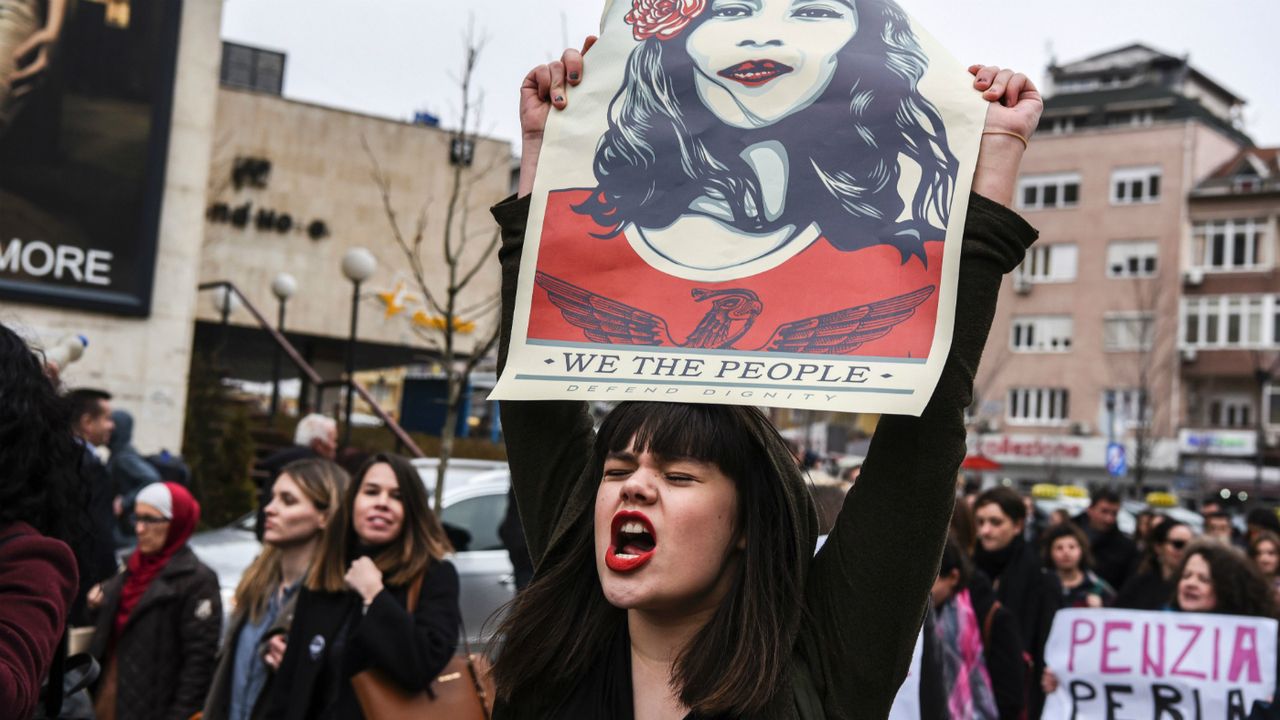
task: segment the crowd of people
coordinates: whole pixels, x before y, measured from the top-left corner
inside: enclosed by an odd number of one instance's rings
[[[1046,695],[1058,688],[1057,674],[1045,662],[1045,647],[1056,611],[1066,608],[1109,608],[1212,613],[1276,618],[1280,592],[1276,569],[1280,568],[1280,519],[1272,509],[1256,508],[1248,514],[1246,532],[1236,530],[1227,512],[1211,500],[1203,505],[1204,533],[1199,535],[1190,525],[1154,510],[1141,513],[1132,533],[1122,532],[1117,523],[1123,499],[1113,489],[1095,489],[1086,510],[1074,517],[1059,509],[1040,516],[1030,499],[1007,487],[999,486],[962,497],[955,506],[948,545],[933,592],[933,632],[926,631],[923,671],[936,674],[943,693],[922,693],[922,701],[937,711],[925,717],[1018,719],[1038,716]]]

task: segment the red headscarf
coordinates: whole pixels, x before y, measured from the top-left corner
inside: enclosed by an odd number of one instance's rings
[[[127,560],[128,575],[124,585],[114,623],[114,637],[119,638],[131,613],[151,583],[160,573],[177,551],[184,547],[198,524],[200,516],[200,505],[182,485],[164,481],[163,486],[170,492],[172,509],[170,523],[163,547],[155,553],[144,555],[136,548]]]

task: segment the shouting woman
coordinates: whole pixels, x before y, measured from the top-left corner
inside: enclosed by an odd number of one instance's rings
[[[941,554],[954,501],[954,477],[965,452],[963,410],[971,400],[973,376],[992,318],[1002,275],[1017,266],[1036,233],[1003,205],[1010,202],[1024,146],[1022,140],[1035,128],[1043,103],[1025,76],[994,67],[973,66],[974,86],[991,104],[963,244],[954,344],[932,400],[921,417],[882,416],[863,470],[823,548],[814,556],[817,520],[804,478],[785,442],[761,412],[748,407],[627,403],[618,406],[595,433],[585,402],[505,402],[502,408],[513,482],[536,574],[501,626],[505,641],[494,668],[500,697],[494,718],[805,718],[885,716],[907,669]],[[570,49],[560,61],[536,68],[526,77],[520,102],[524,147],[519,192],[529,193],[548,113],[567,107],[569,89],[584,77],[582,54]],[[499,364],[505,364],[529,200],[520,196],[493,208],[502,229],[504,328]],[[747,17],[775,3],[685,0],[677,6],[699,8],[716,18]],[[849,15],[853,5],[831,1],[786,3],[825,23],[824,9]],[[871,24],[861,30],[878,36],[882,29]]]

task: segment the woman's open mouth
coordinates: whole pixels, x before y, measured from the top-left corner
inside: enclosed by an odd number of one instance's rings
[[[632,511],[620,511],[614,516],[611,527],[611,543],[606,552],[605,562],[607,567],[614,572],[624,573],[636,570],[645,565],[651,558],[656,548],[656,534],[648,518],[641,513]]]
[[[749,87],[759,87],[782,75],[793,71],[793,68],[785,64],[771,60],[766,59],[747,61],[720,71],[716,74],[722,77],[738,82]]]

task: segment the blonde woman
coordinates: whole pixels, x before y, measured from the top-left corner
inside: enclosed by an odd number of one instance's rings
[[[318,458],[295,461],[285,467],[272,485],[269,503],[265,506],[264,550],[245,573],[235,593],[235,611],[204,710],[205,720],[247,720],[264,716],[267,693],[285,650],[285,638],[289,630],[299,590],[329,529],[349,480],[346,471],[330,461]]]

